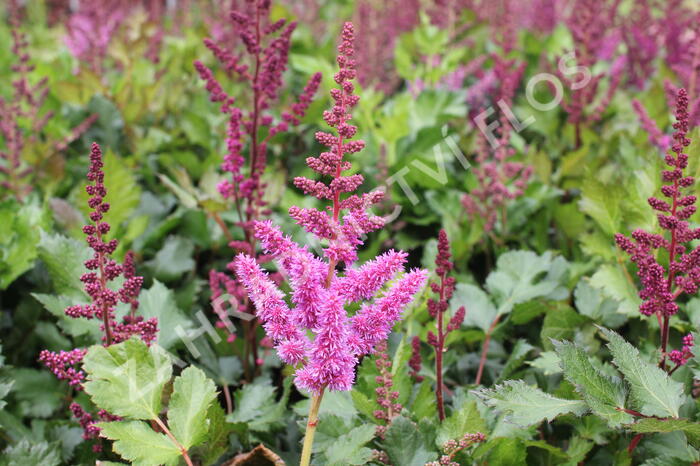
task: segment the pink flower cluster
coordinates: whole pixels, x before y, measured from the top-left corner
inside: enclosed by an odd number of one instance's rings
[[[696,211],[696,196],[692,195],[684,196],[680,190],[694,185],[694,178],[683,173],[688,164],[688,156],[682,151],[691,143],[687,137],[688,127],[688,100],[686,91],[682,89],[678,92],[674,141],[673,145],[665,160],[670,169],[662,171],[662,177],[665,184],[662,188],[662,193],[670,202],[653,197],[648,200],[651,207],[658,212],[659,225],[670,233],[670,239],[638,229],[632,233],[633,241],[621,234],[616,234],[615,239],[619,247],[629,254],[638,267],[638,273],[643,286],[640,296],[643,300],[640,310],[642,314],[649,316],[655,314],[666,316],[674,315],[679,310],[675,300],[682,293],[695,294],[700,284],[700,247],[687,252],[683,244],[700,238],[700,229],[690,229],[687,219]],[[653,249],[667,249],[670,258],[668,271],[657,261]]]
[[[490,143],[496,146],[495,149],[490,148],[486,137],[482,132],[478,132],[477,164],[473,169],[479,185],[463,196],[462,203],[469,217],[483,219],[485,231],[490,232],[494,229],[500,212],[502,232],[506,227],[506,210],[508,201],[521,197],[533,172],[533,167],[510,160],[515,154],[515,150],[510,146],[511,125],[505,112],[501,112],[499,125],[496,130],[497,140]],[[493,76],[498,84],[494,98],[494,102],[511,107],[514,95],[521,80],[525,63],[518,64],[514,59],[506,59],[498,54],[493,54],[494,63]]]
[[[452,439],[447,441],[443,446],[443,456],[437,461],[427,462],[425,466],[460,466],[460,464],[454,461],[455,455],[461,451],[470,448],[476,444],[484,442],[486,438],[484,434],[480,432],[474,433],[466,433],[461,439],[457,440]]]
[[[86,440],[99,440],[100,429],[95,424],[99,422],[108,422],[121,420],[120,417],[112,415],[104,410],[99,410],[95,417],[85,410],[80,404],[74,402],[70,404],[70,409],[74,416],[78,421],[83,430],[82,438]],[[98,452],[102,451],[102,446],[101,442],[93,443],[93,451]]]
[[[376,357],[375,364],[380,374],[375,380],[378,385],[375,391],[380,409],[373,412],[374,417],[379,421],[385,421],[386,425],[378,425],[376,428],[376,434],[379,438],[384,439],[387,427],[393,418],[400,413],[402,406],[397,400],[400,392],[393,390],[393,376],[391,371],[392,363],[387,354],[387,344],[385,340],[377,344],[375,351]]]
[[[694,338],[692,334],[688,334],[682,338],[682,343],[683,345],[681,350],[672,350],[669,354],[669,359],[673,362],[679,366],[685,365],[689,359],[693,357],[692,349],[694,345]]]
[[[205,39],[204,43],[217,59],[228,75],[249,83],[251,100],[248,113],[236,104],[236,99],[228,94],[209,68],[200,61],[196,61],[194,65],[210,94],[210,101],[221,104],[221,111],[228,116],[227,149],[221,169],[231,174],[231,179],[223,181],[218,188],[223,197],[234,201],[240,217],[240,224],[246,231],[247,242],[234,242],[234,248],[253,254],[250,236],[253,221],[267,214],[263,197],[265,186],[261,179],[266,166],[267,143],[274,135],[288,131],[289,127],[300,123],[320,84],[321,76],[318,72],[310,78],[297,102],[281,114],[281,120],[275,123],[272,115],[264,112],[271,109],[278,96],[283,83],[282,77],[287,68],[291,36],[296,27],[295,21],[288,24],[284,18],[271,23],[269,17],[271,5],[270,0],[246,0],[247,11],[232,11],[230,17],[236,29],[238,37],[252,63],[245,63],[243,54],[236,53],[211,39]],[[248,144],[248,168],[245,174],[246,158],[243,151]]]
[[[359,357],[371,353],[375,345],[385,340],[404,308],[423,285],[426,277],[423,270],[413,270],[397,278],[374,302],[362,302],[370,299],[403,270],[406,253],[390,251],[358,267],[351,266],[357,259],[356,250],[362,243],[362,235],[382,226],[381,219],[368,214],[366,209],[381,198],[381,193],[372,193],[360,196],[354,194],[342,199],[341,194],[354,190],[362,179],[355,176],[343,177],[342,172],[351,168],[344,155],[358,152],[365,144],[361,141],[345,141],[355,135],[357,128],[349,123],[349,110],[358,103],[351,80],[356,77],[353,45],[354,31],[351,23],[345,23],[337,60],[341,70],[334,77],[340,88],[330,91],[335,104],[331,110],[324,113],[324,119],[338,134],[317,132],[317,140],[331,149],[317,157],[308,157],[307,164],[320,174],[334,178],[329,184],[317,183],[305,178],[296,178],[294,183],[307,193],[333,202],[327,211],[308,208],[291,207],[290,214],[303,228],[329,244],[324,250],[326,261],[314,255],[305,247],[299,246],[268,221],[255,223],[255,236],[261,243],[264,251],[272,256],[291,287],[292,309],[287,305],[282,292],[260,267],[254,258],[241,253],[234,261],[233,268],[255,306],[257,314],[283,362],[297,367],[295,380],[299,387],[320,394],[324,389],[349,390],[354,383],[354,369]],[[357,302],[363,303],[352,317],[348,316],[345,306]],[[335,266],[342,261],[346,266],[344,274],[339,274]]]

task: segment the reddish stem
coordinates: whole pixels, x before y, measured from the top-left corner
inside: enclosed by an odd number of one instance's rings
[[[438,414],[440,422],[444,421],[445,417],[444,401],[443,396],[443,358],[445,334],[444,331],[443,314],[442,310],[438,308],[437,311],[437,346],[435,347],[436,355],[436,372],[437,382],[436,391]],[[441,283],[440,286],[439,302],[443,302],[445,299],[445,276],[444,274],[440,276]]]
[[[499,313],[494,320],[487,331],[484,339],[480,361],[476,377],[475,384],[480,385],[487,357],[488,350],[490,343],[492,334],[500,319],[501,315]]]

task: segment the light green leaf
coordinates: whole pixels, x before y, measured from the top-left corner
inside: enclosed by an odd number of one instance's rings
[[[547,351],[553,349],[551,339],[573,339],[575,334],[588,319],[574,311],[571,307],[564,303],[561,303],[553,309],[549,310],[545,317],[540,334],[542,345]]]
[[[544,375],[551,375],[556,374],[562,372],[559,358],[555,351],[545,351],[540,353],[539,357],[531,361],[528,361],[527,364],[538,369],[542,371]]]
[[[383,447],[393,464],[405,466],[424,466],[426,462],[432,461],[436,459],[438,455],[432,450],[431,443],[424,431],[419,428],[419,426],[403,416],[397,416],[393,420],[386,432]]]
[[[375,426],[370,424],[366,424],[354,428],[353,430],[339,437],[324,451],[329,465],[338,465],[342,466],[349,465],[365,465],[372,457],[373,453],[371,449],[365,447],[375,436]]]
[[[602,289],[605,296],[613,299],[619,302],[618,312],[628,316],[639,317],[639,306],[641,303],[636,286],[631,283],[619,265],[611,264],[603,264],[598,269],[595,274],[591,277],[590,282],[591,286]]]
[[[458,283],[455,288],[453,296],[449,303],[454,313],[460,306],[464,306],[468,311],[465,316],[463,327],[477,327],[486,332],[497,315],[497,310],[488,295],[478,287],[470,284]]]
[[[261,432],[268,432],[274,427],[281,425],[291,386],[289,381],[285,384],[284,391],[280,400],[276,402],[276,391],[269,378],[258,378],[253,383],[246,385],[234,394],[235,409],[227,418],[228,422],[247,424],[249,430]]]
[[[191,271],[194,267],[195,263],[191,256],[194,250],[194,245],[190,240],[179,236],[169,236],[165,241],[164,246],[158,252],[153,260],[148,263],[157,279],[164,282],[174,281],[182,277],[183,274]]]
[[[683,385],[673,380],[661,369],[655,365],[642,360],[639,355],[639,351],[616,333],[604,328],[600,328],[602,332],[609,341],[608,346],[613,356],[613,362],[624,376],[625,380],[629,383],[631,395],[642,414],[650,416],[673,417],[678,417],[679,409],[683,401]]]
[[[515,304],[522,303],[540,297],[546,297],[557,300],[566,298],[568,292],[566,287],[561,285],[567,275],[568,263],[561,257],[554,258],[551,252],[547,252],[540,256],[530,251],[510,251],[499,256],[497,263],[496,270],[487,276],[486,287],[498,305],[498,314],[505,314],[510,312]]]
[[[472,392],[482,400],[486,405],[506,413],[508,421],[524,427],[539,423],[543,420],[551,421],[561,414],[570,413],[581,417],[588,409],[584,401],[563,399],[552,396],[536,387],[531,386],[520,380],[510,380],[492,389],[483,388]]]
[[[0,202],[0,216],[3,220],[0,224],[0,290],[7,288],[15,279],[32,267],[37,256],[37,244],[40,237],[39,232],[42,225],[46,223],[43,218],[45,213],[38,206],[30,204],[23,205],[13,199]]]
[[[49,234],[42,232],[38,247],[39,257],[46,266],[55,290],[59,293],[71,296],[84,296],[83,285],[79,278],[86,270],[84,263],[90,256],[89,247],[76,240],[57,234]]]
[[[134,338],[110,347],[92,346],[82,362],[88,378],[83,387],[98,407],[118,416],[144,420],[153,419],[160,413],[162,392],[165,384],[170,380],[172,372],[171,360],[166,352],[157,345],[147,346],[141,339]]]
[[[515,344],[501,373],[495,383],[499,383],[504,380],[510,378],[513,373],[521,366],[529,353],[534,347],[528,343],[523,339],[518,339]]]
[[[181,454],[179,448],[164,434],[156,432],[144,422],[138,421],[115,421],[96,424],[101,429],[100,436],[114,440],[113,448],[121,457],[135,464],[145,466],[176,465]]]
[[[666,433],[670,432],[681,431],[687,434],[695,437],[700,436],[700,423],[694,422],[687,419],[667,419],[645,418],[633,423],[625,426],[634,432],[639,433]]]
[[[187,368],[175,379],[173,392],[168,407],[168,424],[173,434],[186,449],[203,441],[208,431],[207,412],[211,404],[216,398],[216,386],[200,369],[191,366]]]
[[[177,331],[178,327],[185,333],[193,328],[193,324],[191,320],[186,317],[176,304],[174,292],[157,280],[154,280],[153,285],[148,289],[141,292],[139,296],[139,309],[138,313],[146,320],[153,317],[157,318],[159,331],[157,337],[157,344],[166,349],[170,349],[180,341],[180,337]]]
[[[582,188],[580,206],[581,210],[593,218],[601,229],[611,237],[616,233],[620,231],[622,215],[620,209],[621,201],[624,197],[625,193],[623,187],[617,183],[605,185],[590,175],[585,181]]]
[[[573,343],[565,341],[561,342],[554,341],[556,352],[560,359],[565,378],[575,386],[578,393],[582,395],[584,399],[594,413],[606,420],[613,429],[623,423],[632,422],[632,416],[624,412],[626,392],[620,380],[611,379],[598,371],[591,363],[585,351]]]
[[[57,466],[62,464],[60,454],[59,444],[55,443],[50,444],[44,441],[39,442],[23,439],[16,444],[8,446],[3,452],[3,464],[10,466]]]
[[[437,433],[436,442],[437,448],[442,448],[445,442],[452,439],[459,439],[467,433],[487,432],[487,427],[478,410],[476,401],[470,400],[462,406],[460,410],[454,412],[441,423]]]
[[[592,286],[589,279],[585,278],[580,280],[574,292],[575,303],[577,311],[595,321],[601,323],[607,327],[616,328],[623,324],[627,319],[625,315],[617,312],[619,305],[614,300],[604,297],[600,289]]]

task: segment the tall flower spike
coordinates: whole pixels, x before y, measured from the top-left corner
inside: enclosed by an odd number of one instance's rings
[[[646,316],[657,315],[661,329],[662,366],[665,367],[669,334],[670,317],[678,312],[677,298],[684,293],[691,295],[696,293],[700,284],[700,247],[693,248],[684,244],[700,238],[700,228],[691,229],[687,220],[696,212],[696,195],[683,195],[682,190],[693,185],[695,180],[692,176],[684,176],[684,170],[688,165],[688,155],[683,152],[690,144],[687,134],[689,129],[688,114],[688,97],[684,88],[678,92],[676,107],[676,121],[674,125],[673,144],[665,159],[669,169],[662,171],[662,179],[665,184],[660,190],[667,200],[651,197],[648,201],[651,207],[658,212],[657,216],[660,227],[668,232],[668,238],[639,229],[632,233],[632,239],[618,233],[614,236],[617,245],[631,256],[631,260],[637,265],[642,288],[639,294],[643,301],[639,311]],[[657,259],[654,249],[665,249],[668,253],[668,268],[664,267]]]
[[[329,151],[307,159],[308,165],[322,175],[332,177],[329,183],[321,183],[305,178],[296,178],[294,183],[309,195],[332,201],[327,210],[292,207],[290,213],[297,223],[326,243],[325,259],[314,256],[309,250],[296,244],[270,222],[254,222],[254,233],[266,252],[271,255],[289,282],[293,307],[289,309],[283,298],[283,294],[265,274],[253,258],[241,253],[233,261],[233,269],[245,288],[268,335],[272,340],[281,359],[296,366],[295,381],[298,387],[312,393],[307,431],[300,464],[309,465],[319,406],[325,390],[350,390],[354,382],[354,373],[358,358],[371,353],[378,344],[385,340],[404,309],[424,284],[426,277],[425,270],[412,270],[386,286],[403,271],[406,255],[401,252],[390,251],[358,268],[352,266],[357,259],[357,247],[362,244],[361,236],[381,226],[381,219],[368,213],[367,209],[381,199],[381,193],[349,194],[363,181],[360,175],[343,176],[342,172],[352,168],[344,156],[362,149],[364,142],[350,140],[358,129],[349,123],[351,116],[349,112],[358,102],[352,81],[356,77],[353,44],[353,24],[345,23],[338,58],[340,70],[334,77],[339,87],[330,91],[335,106],[323,116],[336,133],[317,132],[317,140],[328,147]],[[361,303],[358,311],[350,318],[346,306],[357,301]],[[346,264],[344,274],[338,273],[335,268],[341,260]],[[372,301],[368,301],[383,288],[383,294]]]
[[[255,256],[257,252],[256,239],[253,229],[255,222],[267,217],[270,213],[263,195],[267,186],[262,179],[267,165],[267,145],[275,135],[289,131],[290,127],[300,124],[321,82],[321,73],[315,73],[308,81],[297,101],[279,112],[274,111],[284,84],[282,77],[287,68],[291,37],[297,24],[281,19],[273,22],[270,18],[272,2],[268,0],[249,0],[235,4],[238,8],[230,13],[230,29],[233,34],[226,34],[216,31],[215,39],[208,38],[203,41],[229,77],[243,82],[248,91],[235,98],[227,93],[212,71],[200,61],[195,61],[194,66],[203,81],[212,101],[218,104],[227,121],[226,151],[220,168],[230,176],[218,185],[218,191],[226,199],[231,201],[238,215],[237,226],[243,230],[245,238],[235,239],[223,220],[214,215],[229,240],[229,246],[239,252]],[[258,342],[255,333],[255,322],[243,324],[245,354],[243,364],[246,379],[250,381],[255,375],[251,363],[258,361]],[[227,279],[216,271],[211,271],[214,310],[218,313],[219,284]],[[235,300],[237,308],[253,313],[250,303],[239,289],[234,293],[229,293],[230,299]],[[238,45],[239,51],[223,45],[230,43]]]
[[[436,319],[436,325],[437,335],[431,331],[428,332],[428,343],[435,349],[436,373],[437,384],[436,389],[436,396],[439,418],[442,422],[445,418],[443,391],[443,357],[447,335],[461,326],[465,316],[464,306],[459,308],[446,325],[444,316],[448,309],[455,285],[455,278],[448,276],[454,266],[450,259],[451,255],[449,242],[445,230],[440,230],[438,237],[437,254],[435,262],[438,281],[430,283],[431,290],[438,295],[438,299],[429,298],[428,303],[428,309],[430,316]]]

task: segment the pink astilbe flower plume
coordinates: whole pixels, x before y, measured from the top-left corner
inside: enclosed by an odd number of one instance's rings
[[[102,152],[97,144],[93,142],[90,157],[90,164],[87,176],[90,183],[85,188],[89,196],[88,205],[92,210],[89,215],[89,222],[83,228],[87,243],[93,252],[92,257],[84,262],[87,272],[80,277],[91,303],[68,306],[65,310],[66,315],[75,318],[98,319],[102,322],[99,328],[103,331],[102,343],[106,346],[122,342],[134,336],[138,336],[149,345],[156,340],[158,331],[158,322],[156,318],[145,320],[136,314],[139,304],[138,298],[143,282],[143,277],[136,275],[133,253],[128,252],[123,263],[119,264],[111,257],[118,245],[117,239],[105,240],[111,228],[103,218],[110,208],[109,203],[105,202],[107,191],[104,183],[105,175],[103,169]],[[66,380],[76,391],[81,391],[85,375],[79,367],[88,350],[78,348],[70,351],[53,352],[48,350],[40,351],[39,360],[61,380]],[[89,439],[97,438],[98,428],[93,425],[92,417],[75,403],[70,408],[85,430],[84,438]],[[118,322],[115,316],[115,308],[119,302],[129,305],[129,312]],[[124,277],[120,288],[113,290],[107,285],[120,277]],[[98,416],[101,420],[115,420],[102,410]],[[96,443],[95,448],[101,447]]]
[[[617,245],[631,256],[631,260],[637,265],[642,288],[639,294],[643,301],[639,311],[646,316],[657,315],[661,329],[662,367],[666,361],[670,317],[676,314],[679,309],[676,299],[683,293],[690,295],[696,294],[700,285],[700,248],[685,244],[700,238],[700,228],[690,228],[688,220],[696,211],[696,196],[683,194],[681,189],[691,187],[695,181],[692,176],[685,176],[684,171],[688,165],[688,155],[683,152],[690,144],[687,134],[689,129],[688,96],[684,88],[678,92],[676,108],[676,123],[674,124],[673,145],[664,160],[670,169],[662,171],[662,178],[665,184],[660,190],[667,200],[652,197],[648,199],[650,206],[658,212],[657,216],[660,227],[668,232],[668,238],[639,229],[634,231],[631,239],[621,234],[614,235]],[[656,249],[667,250],[669,266],[665,268],[657,258]],[[677,353],[674,358],[679,359]]]
[[[342,195],[353,192],[362,181],[361,175],[343,176],[342,172],[352,168],[343,156],[363,149],[364,142],[351,139],[358,129],[349,123],[351,116],[349,110],[359,102],[351,81],[356,77],[353,45],[354,31],[351,23],[345,23],[338,58],[340,70],[334,77],[340,88],[330,91],[336,105],[324,114],[325,121],[336,130],[335,134],[320,132],[316,135],[318,141],[329,147],[329,151],[307,159],[307,164],[319,174],[333,178],[327,183],[301,178],[295,178],[295,184],[306,193],[332,203],[326,210],[292,207],[289,213],[300,226],[326,243],[324,258],[316,256],[305,247],[296,244],[269,221],[254,222],[254,234],[265,252],[273,258],[291,286],[291,308],[287,305],[283,294],[252,257],[239,253],[232,266],[255,306],[256,312],[282,360],[297,367],[295,379],[297,386],[318,395],[325,390],[350,390],[354,381],[354,369],[359,357],[371,353],[376,345],[385,340],[404,309],[424,284],[426,273],[419,269],[402,274],[407,254],[391,250],[359,267],[353,267],[363,235],[382,226],[382,219],[369,213],[367,209],[382,198],[380,193]],[[348,316],[345,306],[360,301],[360,309],[352,316]],[[343,275],[335,270],[340,261],[346,265]],[[378,292],[382,295],[369,302]]]

